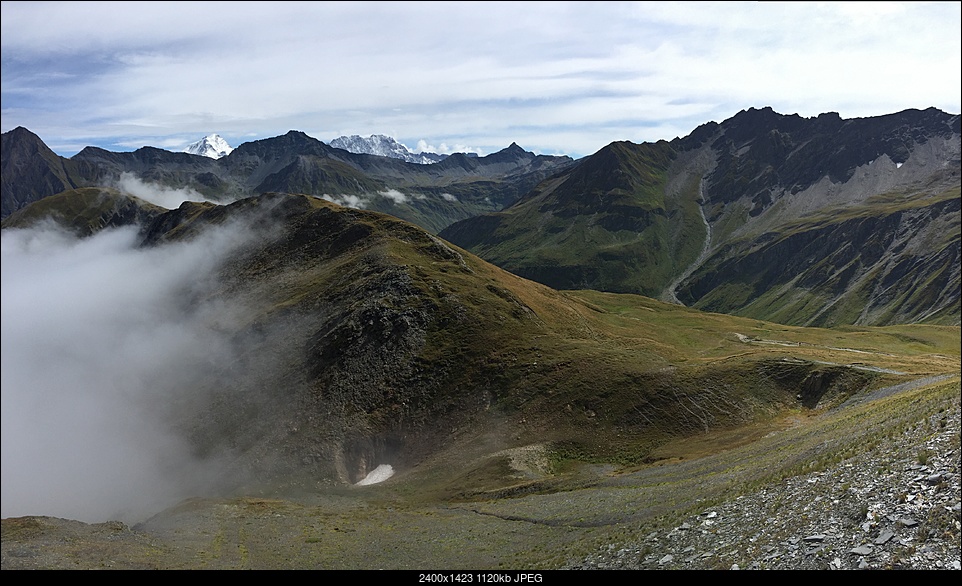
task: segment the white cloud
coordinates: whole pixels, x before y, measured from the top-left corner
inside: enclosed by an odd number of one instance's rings
[[[462,144],[449,145],[442,141],[439,146],[433,146],[423,139],[418,139],[416,148],[411,152],[419,153],[426,152],[442,154],[465,153],[475,153],[483,157],[484,153],[481,149]],[[510,141],[503,146],[505,146],[515,141]]]
[[[456,197],[452,194],[448,193],[445,192],[440,194],[441,198],[445,200],[446,201],[452,202],[456,202],[458,201]]]
[[[378,194],[392,201],[396,204],[400,204],[408,202],[410,198],[403,193],[395,189],[389,189],[385,191],[379,191]]]
[[[180,206],[184,201],[206,201],[205,197],[191,188],[173,188],[145,182],[132,173],[126,172],[121,174],[116,187],[123,193],[134,196],[159,206],[169,209],[174,209]]]
[[[320,198],[345,207],[357,209],[362,209],[366,207],[369,202],[367,199],[361,196],[349,194],[339,194],[335,195],[325,194]]]
[[[406,139],[429,136],[418,149],[436,152],[494,152],[515,141],[531,151],[590,154],[611,141],[644,133],[647,128],[671,128],[683,135],[708,119],[720,120],[750,106],[773,106],[778,112],[814,115],[830,109],[850,118],[932,106],[959,112],[962,63],[959,3],[606,3],[584,2],[560,3],[548,11],[529,3],[378,4],[375,11],[366,3],[245,3],[229,13],[205,3],[133,5],[66,3],[51,11],[47,4],[7,2],[2,4],[3,130],[25,125],[56,149],[85,144],[170,144],[171,136],[201,136],[215,129],[234,145],[251,135],[268,138],[296,128],[317,136],[382,133]],[[330,34],[316,34],[321,24]]]
[[[238,310],[223,302],[203,301],[214,269],[227,254],[243,245],[251,230],[225,227],[186,243],[137,248],[137,229],[106,230],[82,241],[50,229],[2,231],[2,331],[0,352],[2,395],[2,517],[43,514],[97,522],[119,518],[129,522],[213,486],[215,477],[224,471],[216,461],[196,459],[181,434],[173,432],[166,415],[188,398],[183,392],[218,364],[230,364],[230,341],[217,324],[233,323]]]

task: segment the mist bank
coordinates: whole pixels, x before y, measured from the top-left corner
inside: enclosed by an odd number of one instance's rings
[[[216,268],[226,256],[244,246],[251,232],[240,225],[219,226],[189,241],[141,247],[137,227],[105,230],[81,240],[51,225],[25,230],[2,231],[2,479],[2,516],[51,515],[87,521],[132,520],[198,492],[212,489],[224,472],[224,464],[209,454],[200,457],[174,423],[177,410],[196,401],[196,384],[214,369],[229,366],[232,354],[226,332],[238,309],[222,296],[209,296]]]

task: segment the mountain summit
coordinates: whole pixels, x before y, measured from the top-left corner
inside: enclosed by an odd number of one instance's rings
[[[405,146],[389,136],[378,134],[366,138],[356,135],[339,137],[332,140],[330,146],[348,151],[357,154],[369,154],[399,159],[410,163],[427,164],[435,163],[444,159],[447,155],[427,152],[413,153]]]
[[[183,152],[204,156],[211,158],[216,159],[226,156],[232,152],[233,148],[222,137],[217,134],[211,134],[185,148]]]

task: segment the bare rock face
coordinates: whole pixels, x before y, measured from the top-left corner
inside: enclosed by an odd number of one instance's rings
[[[41,198],[58,193],[77,186],[71,179],[65,162],[45,145],[39,137],[21,126],[2,135],[2,191],[0,191],[0,218],[5,218],[12,213]]]
[[[845,120],[829,114],[812,119],[777,115],[769,109],[744,111],[714,129],[715,168],[704,178],[702,206],[711,225],[710,253],[697,264],[676,290],[679,300],[695,307],[801,325],[912,323],[920,321],[959,324],[959,171],[960,149],[959,118],[931,108],[872,118]]]
[[[776,202],[785,191],[796,193],[804,190],[827,177],[833,184],[844,184],[856,176],[857,170],[885,156],[898,168],[907,162],[916,148],[932,140],[959,139],[959,115],[953,116],[932,108],[923,111],[909,110],[885,116],[844,120],[835,113],[823,114],[815,118],[806,119],[796,115],[786,116],[775,113],[771,108],[745,110],[719,125],[711,147],[717,154],[716,167],[710,175],[706,195],[710,202],[730,203],[747,198],[762,209]],[[684,139],[678,146],[684,148]]]

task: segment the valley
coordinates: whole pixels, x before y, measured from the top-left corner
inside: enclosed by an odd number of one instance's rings
[[[447,495],[457,474],[486,461],[459,451],[437,458],[430,470],[411,470],[390,483],[292,495],[269,493],[193,499],[131,527],[117,522],[90,525],[43,517],[2,520],[4,568],[157,569],[196,568],[220,569],[273,568],[450,570],[533,570],[559,568],[649,569],[808,568],[952,568],[957,564],[959,465],[959,382],[934,383],[861,405],[812,416],[799,415],[737,432],[707,434],[664,446],[661,463],[633,469],[587,463],[555,469],[550,475],[525,479],[505,465],[501,491],[452,498]],[[947,483],[940,487],[915,480],[920,477],[943,477]],[[490,473],[473,481],[499,483]],[[495,472],[498,455],[484,467]]]
[[[4,134],[4,471],[3,568],[458,569],[959,568],[960,267],[959,118],[930,108],[869,119],[784,116],[765,108],[701,126],[687,137],[644,144],[616,142],[581,160],[531,154],[515,144],[486,157],[451,156],[423,165],[336,149],[299,132],[240,145],[219,159],[146,147],[127,154],[87,148],[68,160],[57,156],[25,128]],[[71,487],[48,500],[76,501],[76,513],[6,512],[12,494],[45,495],[50,486]],[[128,494],[89,514],[82,502],[127,484],[172,489],[148,503]],[[85,446],[123,446],[121,456],[73,451]],[[89,427],[70,416],[90,393]],[[151,202],[158,196],[197,195],[170,207]],[[87,462],[83,481],[70,475],[77,461]],[[137,479],[132,460],[155,476]],[[35,464],[64,462],[41,474]]]

